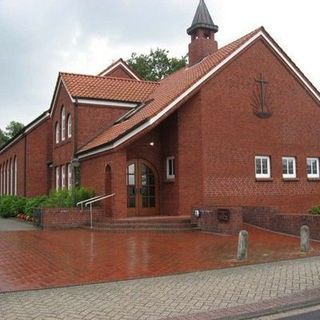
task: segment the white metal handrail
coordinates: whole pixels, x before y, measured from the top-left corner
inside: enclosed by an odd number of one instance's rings
[[[112,193],[114,194],[100,196],[97,198],[85,203],[85,207],[88,207],[86,206],[90,205],[90,228],[92,229],[93,225],[92,227],[92,204],[105,199],[115,196],[115,193]]]
[[[104,196],[106,195],[101,195],[97,196],[81,201],[76,204],[76,206],[82,205],[81,206],[81,211],[83,211],[83,205],[86,203],[99,198]]]

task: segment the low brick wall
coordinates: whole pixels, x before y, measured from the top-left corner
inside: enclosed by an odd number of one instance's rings
[[[271,207],[242,207],[243,216],[243,220],[246,224],[247,223],[265,228],[270,229],[273,220],[275,215],[280,214],[279,210],[277,208]]]
[[[201,216],[197,219],[193,218],[193,222],[197,221],[198,225],[202,231],[209,232],[218,233],[230,235],[235,235],[239,233],[243,226],[242,209],[241,207],[230,207],[226,208],[214,207],[209,208],[201,209]],[[222,221],[219,217],[219,210],[228,210],[230,215],[228,221]]]
[[[41,227],[46,229],[47,228],[72,228],[90,224],[90,213],[89,209],[81,211],[80,208],[47,208],[41,210]],[[101,221],[105,215],[104,211],[100,208],[93,208],[93,221],[96,222]]]
[[[244,222],[264,228],[274,231],[279,232],[295,235],[300,235],[300,229],[302,225],[307,225],[310,229],[310,235],[312,239],[320,240],[320,215],[302,214],[282,214],[275,208],[270,208],[258,207],[254,208],[244,207],[243,210],[243,216]]]

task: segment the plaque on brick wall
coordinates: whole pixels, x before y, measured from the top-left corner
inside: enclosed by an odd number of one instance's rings
[[[223,209],[221,208],[217,210],[217,217],[219,222],[225,222],[223,223],[229,222],[230,218],[230,211],[227,209]]]

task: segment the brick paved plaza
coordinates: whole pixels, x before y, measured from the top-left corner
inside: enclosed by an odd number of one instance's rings
[[[1,294],[0,299],[0,313],[1,319],[132,319],[165,319],[169,317],[179,317],[176,319],[214,319],[229,314],[225,308],[229,308],[229,312],[237,312],[245,310],[254,310],[254,303],[258,303],[272,301],[265,306],[276,306],[275,298],[289,297],[285,301],[289,302],[292,294],[308,292],[320,287],[320,257],[311,258],[216,270],[199,272],[170,276],[135,280],[123,281],[100,284],[44,290],[27,291]],[[231,309],[240,305],[241,309]],[[249,309],[244,307],[249,304]],[[319,297],[319,289],[316,293]]]
[[[163,233],[151,232],[130,232],[126,233],[104,232],[77,229],[61,231],[16,231],[0,232],[0,292],[0,319],[165,319],[169,317],[176,319],[213,319],[245,312],[261,311],[278,305],[320,296],[320,257],[314,257],[278,262],[205,271],[198,271],[240,265],[235,259],[237,237],[218,236],[210,234],[191,232]],[[248,263],[254,263],[293,257],[305,257],[299,250],[299,238],[281,235],[246,226],[249,233],[250,250]],[[312,242],[312,251],[309,255],[318,255],[320,251],[320,242]],[[14,222],[0,219],[0,224],[7,223],[12,229]],[[50,288],[58,286],[63,288],[36,290],[29,290],[37,288]],[[124,280],[130,278],[145,278],[141,279],[114,282],[114,280]],[[17,224],[16,229],[23,230],[26,225]],[[171,238],[175,237],[176,241],[172,243]],[[83,285],[98,282],[106,283]],[[20,292],[12,292],[16,290],[27,290]],[[189,273],[171,275],[185,272]],[[162,275],[170,276],[154,277]]]

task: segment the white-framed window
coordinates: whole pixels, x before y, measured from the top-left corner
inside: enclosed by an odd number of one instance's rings
[[[56,122],[55,129],[55,139],[57,145],[60,141],[60,126],[58,122]]]
[[[60,168],[58,165],[55,169],[56,186],[56,188],[57,192],[60,188]]]
[[[17,157],[15,157],[14,160],[14,195],[17,196],[17,192],[18,176],[18,170],[17,161]]]
[[[72,168],[71,164],[68,164],[67,169],[68,185],[68,189],[71,190],[72,186]]]
[[[167,179],[175,179],[175,157],[173,156],[169,156],[171,157],[167,157],[166,162],[166,175]]]
[[[14,182],[14,178],[13,161],[14,160],[10,159],[10,195],[13,195],[14,193],[14,185],[13,187]]]
[[[294,157],[282,157],[283,178],[296,178],[296,158]]]
[[[66,114],[65,109],[66,108],[62,107],[61,114],[61,140],[64,141],[66,137]]]
[[[313,158],[309,157],[311,158],[307,158],[307,177],[310,178],[318,178],[320,177],[319,172],[319,158]]]
[[[63,190],[66,186],[66,166],[64,165],[62,166],[61,167],[61,187]]]
[[[4,166],[0,165],[0,195],[3,195],[3,188],[2,190],[3,182],[3,170],[2,172],[3,167]]]
[[[7,164],[5,163],[3,166],[3,195],[4,195],[8,194],[5,192],[7,192],[6,187],[6,183],[7,179],[6,181]]]
[[[10,164],[8,160],[6,166],[7,171],[7,175],[6,178],[7,176],[6,190],[6,194],[9,195],[10,193]]]
[[[69,113],[67,120],[67,137],[70,138],[72,137],[72,119],[70,114]]]
[[[255,174],[256,178],[271,178],[271,172],[270,157],[268,156],[255,156]]]

